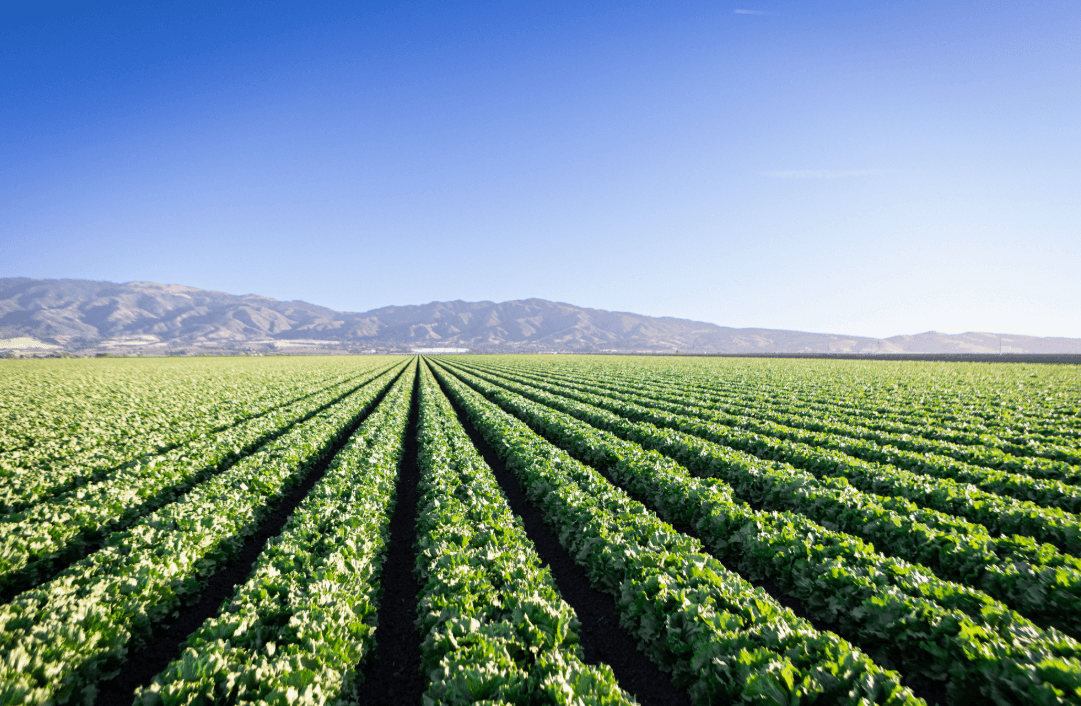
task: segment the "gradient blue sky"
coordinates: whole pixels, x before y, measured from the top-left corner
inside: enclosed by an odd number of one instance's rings
[[[986,331],[1081,337],[1081,2],[1039,2],[577,2],[37,2],[0,3],[0,276],[155,281],[307,301],[347,311],[436,300],[544,298],[587,306],[750,326],[881,336],[924,331]]]

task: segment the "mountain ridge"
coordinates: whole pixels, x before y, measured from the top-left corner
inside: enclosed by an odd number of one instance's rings
[[[204,351],[361,350],[464,349],[480,352],[827,353],[893,354],[898,353],[1081,353],[1081,339],[1051,338],[977,332],[946,334],[934,332],[878,338],[758,328],[735,328],[675,317],[652,317],[628,312],[610,311],[533,298],[500,302],[435,301],[419,305],[390,305],[363,312],[341,312],[299,300],[283,301],[256,294],[236,295],[181,285],[138,281],[119,283],[71,279],[0,278],[0,349],[37,351],[190,352]]]

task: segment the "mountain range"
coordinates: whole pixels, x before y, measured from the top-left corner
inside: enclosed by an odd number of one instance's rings
[[[896,354],[1081,353],[1081,339],[986,333],[945,334],[933,332],[878,338],[755,328],[731,328],[705,322],[599,310],[539,299],[492,302],[449,301],[407,306],[389,306],[358,313],[341,312],[301,301],[281,301],[252,294],[241,296],[180,285],[145,282],[117,283],[69,279],[0,278],[0,350],[30,352],[187,353],[205,351],[237,352],[453,350],[483,352],[827,353]]]

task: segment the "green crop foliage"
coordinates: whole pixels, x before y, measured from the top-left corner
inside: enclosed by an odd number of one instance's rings
[[[384,606],[410,606],[424,704],[630,704],[636,698],[619,684],[620,665],[589,661],[581,646],[584,627],[487,464],[503,464],[567,553],[567,567],[612,601],[629,649],[641,650],[694,704],[918,704],[927,695],[946,704],[1080,704],[1081,698],[1081,378],[1077,366],[615,356],[320,357],[0,361],[0,704],[93,704],[101,688],[183,610],[198,617],[171,662],[130,694],[134,705],[218,704],[349,705],[366,702]],[[414,544],[389,532],[412,443],[420,480]],[[400,550],[411,556],[419,594],[385,602],[383,565]],[[197,607],[206,585],[223,586],[227,598],[212,615]],[[241,580],[236,559],[245,545],[255,563]],[[269,527],[283,528],[263,546],[251,542]],[[478,435],[500,463],[473,446]]]

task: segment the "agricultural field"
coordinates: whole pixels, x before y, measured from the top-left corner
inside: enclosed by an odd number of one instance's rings
[[[315,357],[0,361],[0,703],[5,704],[779,704],[1081,704],[1081,370],[1071,365],[590,356]]]

